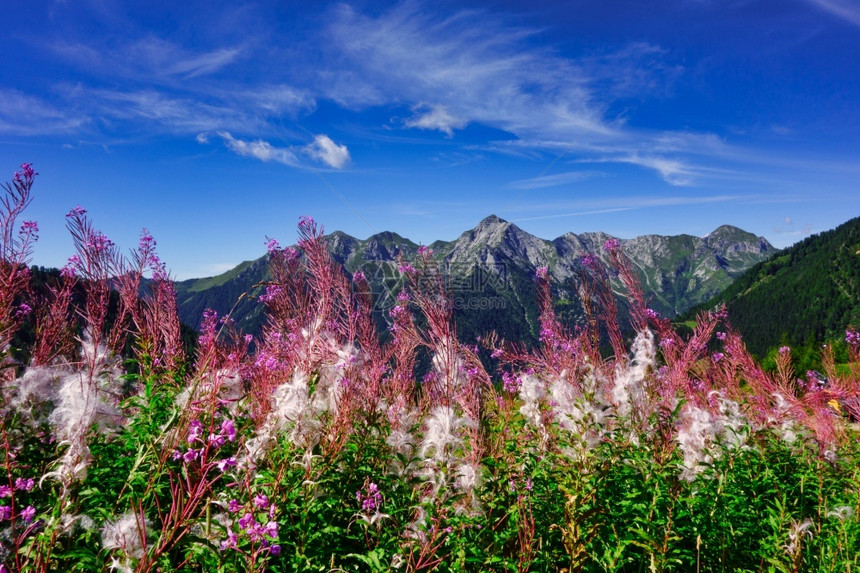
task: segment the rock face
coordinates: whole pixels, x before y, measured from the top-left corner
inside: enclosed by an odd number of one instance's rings
[[[431,246],[435,259],[448,278],[454,297],[467,301],[497,299],[499,308],[481,319],[478,307],[478,323],[499,320],[518,324],[533,331],[536,323],[533,276],[538,267],[547,266],[563,300],[573,295],[571,285],[585,255],[590,254],[606,260],[604,245],[612,237],[604,233],[568,233],[553,240],[539,238],[492,214],[452,242],[436,241]],[[674,316],[720,292],[749,267],[771,256],[776,250],[769,241],[725,224],[704,237],[646,235],[627,240],[618,239],[622,249],[638,271],[652,308],[666,316]],[[350,273],[360,270],[368,277],[377,294],[378,306],[383,307],[401,285],[397,266],[399,260],[410,261],[417,257],[418,245],[394,233],[382,232],[361,241],[339,231],[327,236],[332,257]],[[217,277],[184,281],[177,285],[182,320],[193,326],[198,325],[202,312],[201,298],[220,312],[227,312],[236,300],[226,300],[227,295],[254,290],[252,286],[266,279],[264,258]],[[237,323],[255,331],[251,320],[233,315]],[[253,317],[259,322],[259,312]]]

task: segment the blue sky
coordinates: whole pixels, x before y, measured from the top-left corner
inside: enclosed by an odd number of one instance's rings
[[[22,161],[32,162],[39,173],[28,218],[38,220],[41,232],[34,263],[60,267],[73,252],[63,215],[76,204],[87,208],[96,226],[123,248],[134,247],[144,226],[157,238],[160,254],[178,279],[211,275],[263,254],[266,235],[291,244],[299,215],[311,215],[326,227],[362,238],[389,229],[421,243],[452,239],[494,213],[543,238],[554,238],[566,232],[604,231],[623,238],[644,234],[706,234],[721,224],[732,224],[766,237],[780,248],[860,215],[860,4],[857,0],[588,0],[564,2],[351,2],[128,2],[116,0],[5,1],[0,36],[0,168],[12,174]]]

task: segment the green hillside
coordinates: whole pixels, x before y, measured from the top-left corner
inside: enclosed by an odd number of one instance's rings
[[[787,344],[793,346],[807,345],[844,337],[844,329],[850,325],[860,328],[860,218],[855,218],[832,230],[811,236],[769,259],[752,267],[721,293],[706,303],[693,308],[680,319],[688,320],[701,310],[725,303],[732,323],[742,334],[750,350],[760,356],[777,345]]]

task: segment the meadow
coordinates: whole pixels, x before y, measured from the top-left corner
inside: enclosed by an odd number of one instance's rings
[[[148,232],[127,256],[96,228],[80,206],[67,213],[67,224],[77,251],[62,270],[36,290],[30,266],[39,226],[23,218],[37,174],[26,163],[4,187],[0,216],[0,348],[4,357],[0,406],[0,571],[306,571],[851,571],[860,566],[860,335],[851,327],[844,333],[851,363],[836,368],[830,348],[822,349],[823,372],[795,373],[791,347],[780,348],[773,371],[758,365],[720,307],[700,314],[691,333],[679,336],[671,322],[652,311],[618,243],[608,243],[609,264],[588,256],[577,287],[587,313],[578,328],[566,331],[555,318],[547,269],[536,269],[540,312],[540,346],[530,349],[488,334],[476,343],[458,340],[446,283],[428,248],[399,266],[405,284],[380,329],[365,276],[347,274],[330,258],[322,228],[309,217],[299,220],[297,249],[267,239],[271,279],[258,299],[268,318],[259,337],[240,333],[228,316],[206,313],[193,353],[183,343],[172,280]],[[627,297],[630,329],[621,327],[615,291],[621,285]]]

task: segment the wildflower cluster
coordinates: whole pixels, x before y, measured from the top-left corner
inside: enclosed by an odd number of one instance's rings
[[[270,276],[258,299],[267,320],[258,334],[242,333],[230,317],[204,312],[193,357],[182,351],[173,284],[147,230],[128,258],[93,226],[82,207],[71,209],[66,220],[77,250],[39,298],[30,294],[29,256],[39,228],[33,221],[19,224],[36,172],[25,163],[6,189],[0,284],[0,334],[6,359],[26,324],[35,340],[0,382],[0,461],[0,572],[76,570],[149,571],[344,571],[761,570],[845,570],[858,567],[860,460],[855,422],[860,416],[860,335],[850,327],[845,336],[851,363],[836,365],[826,349],[821,370],[798,375],[791,347],[774,352],[775,369],[764,370],[748,351],[723,308],[701,314],[690,334],[682,336],[647,301],[618,240],[608,240],[600,257],[585,256],[575,282],[584,316],[571,331],[556,318],[549,268],[536,268],[538,347],[524,348],[489,333],[475,346],[459,340],[449,291],[430,249],[421,246],[416,261],[399,261],[402,287],[388,313],[377,313],[363,272],[348,273],[331,259],[322,228],[310,217],[300,218],[297,250],[266,238]],[[618,307],[618,291],[627,293],[626,306]]]

